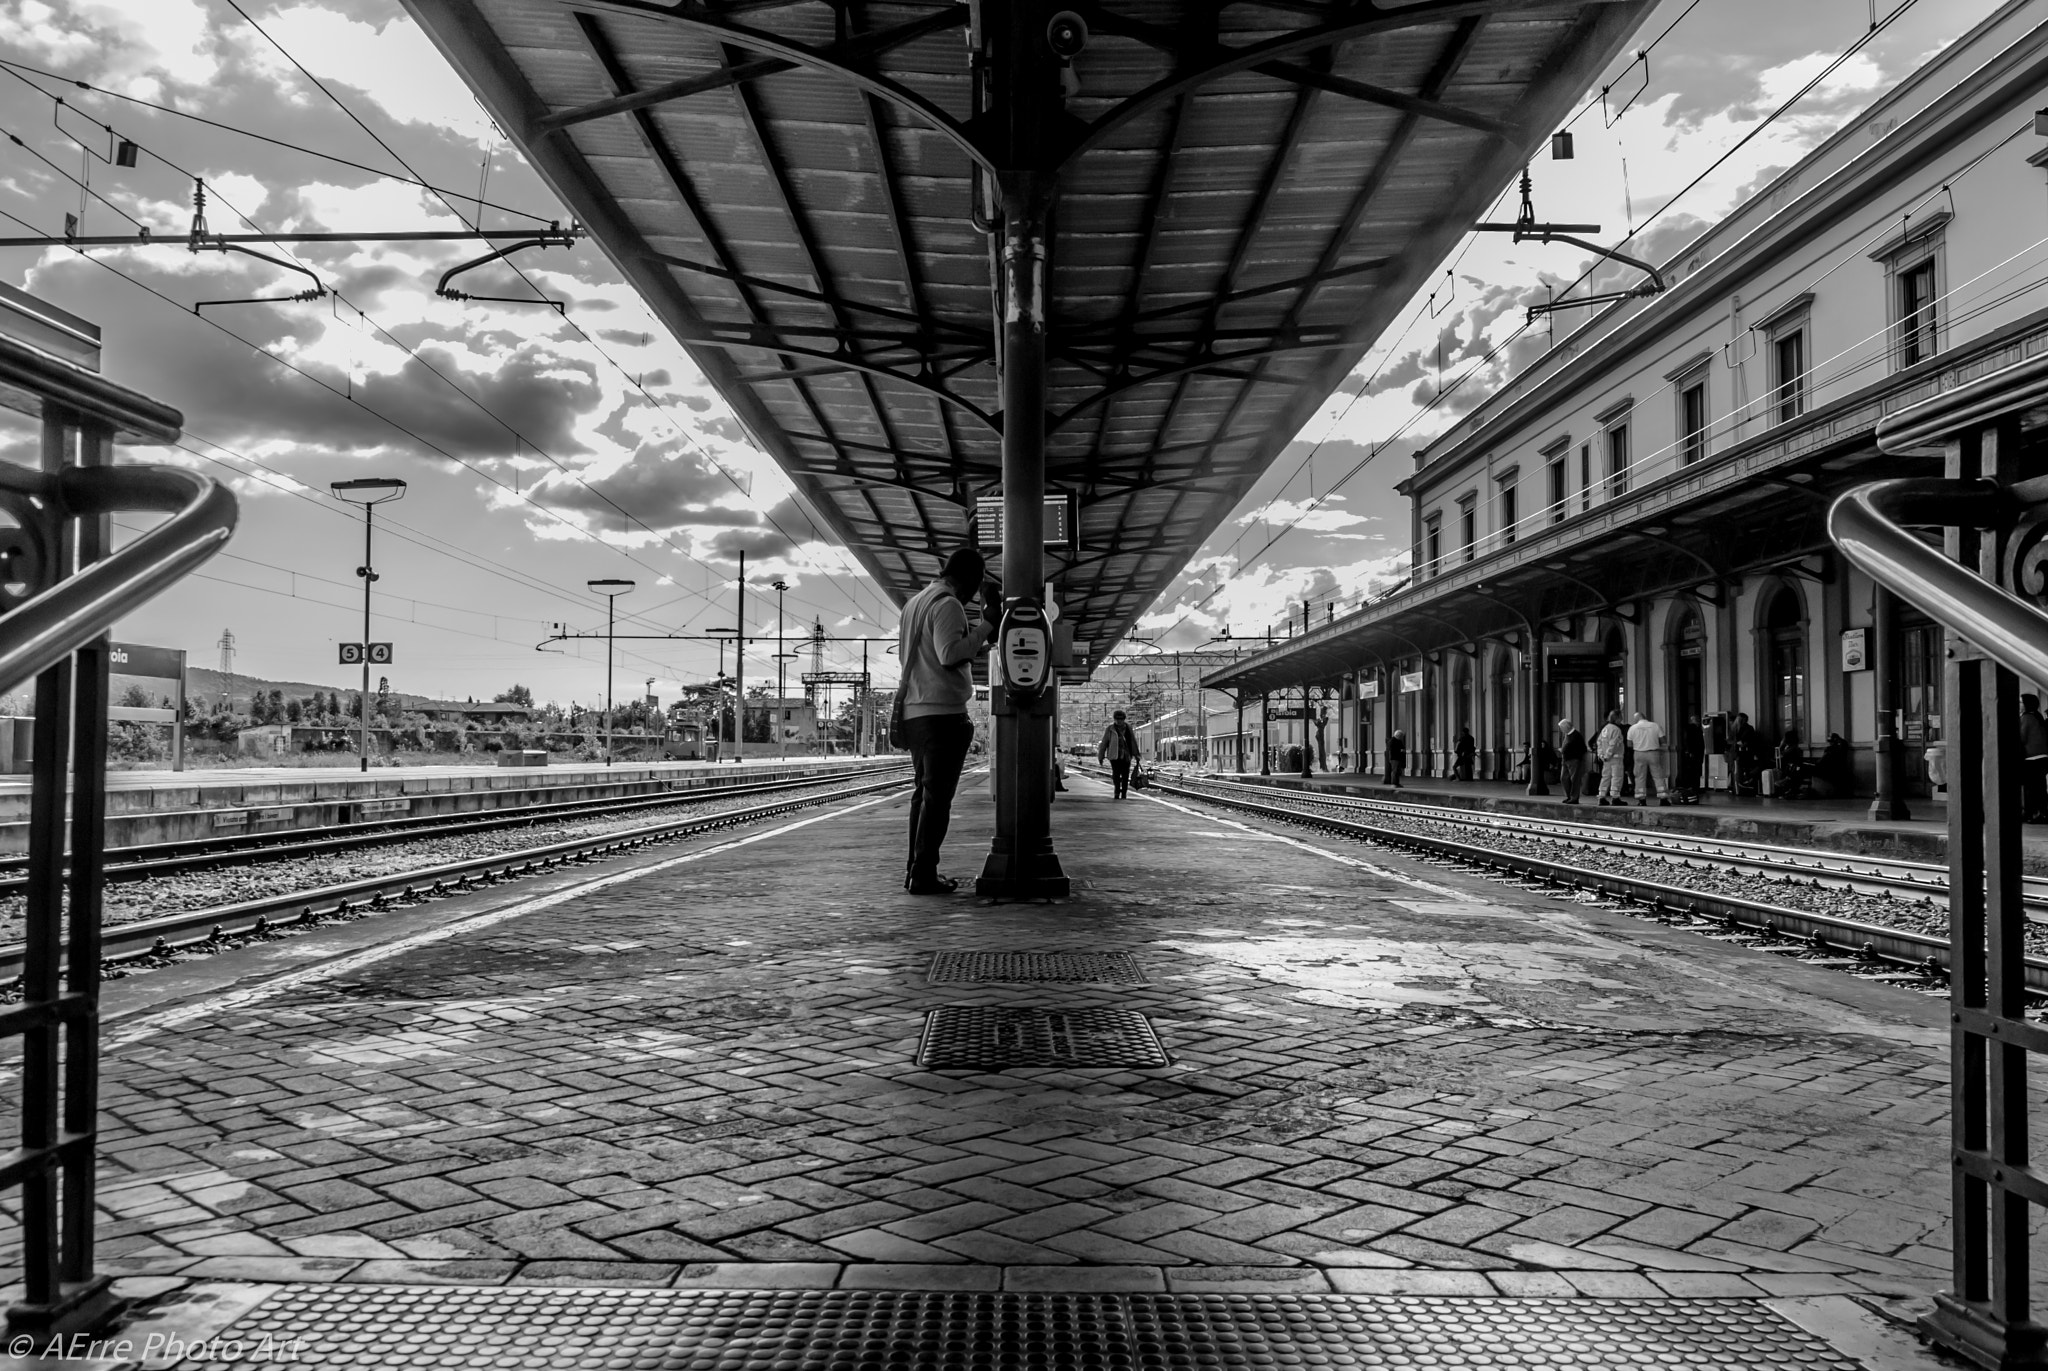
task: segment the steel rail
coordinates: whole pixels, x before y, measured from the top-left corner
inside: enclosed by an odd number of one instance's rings
[[[1730,896],[1692,890],[1616,873],[1588,870],[1563,863],[1252,800],[1239,796],[1211,794],[1156,778],[1150,788],[1331,833],[1409,849],[1494,872],[1540,881],[1546,885],[1583,889],[1657,909],[1685,913],[1719,922],[1733,929],[1750,928],[1762,933],[1804,939],[1812,949],[1879,960],[1945,977],[1949,948],[1947,939]],[[2048,995],[2048,959],[2028,956],[2023,967],[2027,990]]]
[[[367,908],[384,910],[392,900],[429,898],[471,888],[471,883],[533,874],[551,867],[757,821],[834,800],[904,786],[911,777],[897,776],[820,794],[787,798],[713,815],[680,818],[602,835],[587,836],[485,857],[467,859],[132,923],[102,927],[102,964],[131,961],[197,947]],[[14,980],[0,982],[0,989],[10,988],[18,979],[25,951],[23,944],[0,945],[0,974],[13,973]]]
[[[1300,796],[1306,802],[1437,822],[1460,823],[1495,830],[1534,832],[1563,841],[1650,855],[1672,862],[1712,861],[1779,875],[1795,873],[1821,884],[1868,894],[1899,894],[1926,902],[1947,898],[1946,868],[1937,864],[1803,848],[1785,848],[1736,840],[1625,829],[1582,820],[1503,814],[1421,802],[1398,802],[1353,795],[1289,790],[1277,792]],[[2027,876],[2028,903],[2048,916],[2048,879]],[[1201,777],[1197,784],[1244,788],[1247,793],[1275,793],[1275,789],[1224,777]]]
[[[454,814],[384,819],[372,818],[350,823],[192,839],[107,849],[104,875],[108,881],[133,881],[186,871],[306,856],[403,841],[419,841],[523,825],[691,803],[714,797],[763,794],[832,784],[845,779],[900,770],[908,762],[901,762],[749,784],[703,786],[591,800],[571,800]],[[25,875],[0,875],[0,896],[22,892],[26,885]],[[26,855],[0,856],[0,872],[16,872],[27,865]]]

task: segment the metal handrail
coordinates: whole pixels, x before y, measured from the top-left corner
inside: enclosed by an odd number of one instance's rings
[[[1829,509],[1828,529],[1831,540],[1853,565],[2023,679],[2048,683],[2048,614],[1947,556],[1910,531],[1909,526],[2003,527],[2018,514],[2018,497],[1987,480],[1895,479],[1857,487],[1840,496]]]
[[[122,511],[165,511],[173,516],[117,552],[53,586],[0,617],[0,692],[9,691],[107,631],[116,620],[142,605],[216,553],[227,542],[237,522],[238,506],[232,493],[213,479],[179,467],[70,467],[53,476],[16,468],[0,469],[0,486],[53,501],[67,515],[82,517]]]

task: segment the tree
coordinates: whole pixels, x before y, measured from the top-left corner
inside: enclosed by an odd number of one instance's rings
[[[297,724],[301,722],[304,714],[303,706],[299,700],[293,699],[285,705],[285,718],[288,723]]]
[[[121,707],[142,708],[150,707],[152,703],[151,698],[145,690],[138,686],[131,686],[126,689],[118,702]]]
[[[534,707],[534,700],[530,689],[524,685],[515,683],[509,689],[502,691],[492,698],[494,703],[507,703],[530,709]]]

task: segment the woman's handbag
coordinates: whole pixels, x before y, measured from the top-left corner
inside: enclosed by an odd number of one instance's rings
[[[900,685],[895,695],[888,724],[887,741],[892,748],[902,749],[908,746],[907,733],[904,711],[905,706],[904,691]]]

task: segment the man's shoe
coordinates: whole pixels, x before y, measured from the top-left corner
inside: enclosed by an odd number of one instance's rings
[[[941,876],[935,876],[912,881],[907,888],[914,895],[940,895],[951,894],[957,891],[959,884],[958,879]]]

